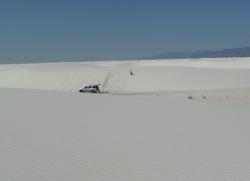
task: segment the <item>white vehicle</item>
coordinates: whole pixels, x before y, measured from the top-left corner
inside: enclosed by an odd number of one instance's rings
[[[100,93],[99,85],[88,85],[90,86],[85,86],[85,87],[80,89],[79,92],[83,92],[96,93]]]

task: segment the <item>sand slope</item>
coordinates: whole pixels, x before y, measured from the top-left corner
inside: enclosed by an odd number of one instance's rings
[[[96,62],[70,63],[29,64],[23,65],[0,65],[0,87],[24,88],[33,89],[69,91],[76,92],[80,87],[91,84],[103,84],[102,90],[117,93],[158,93],[203,91],[218,91],[225,90],[230,91],[239,90],[248,94],[250,89],[250,58],[234,58],[230,59],[210,59],[188,60],[178,60],[168,61],[164,60],[154,61],[148,61]],[[134,72],[134,77],[129,74],[130,70]]]

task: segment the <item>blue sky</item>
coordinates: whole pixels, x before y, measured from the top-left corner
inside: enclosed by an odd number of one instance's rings
[[[135,59],[169,51],[186,51],[228,48],[250,46],[250,0],[152,0],[21,0],[0,0],[0,62],[25,62],[64,61],[122,59]]]

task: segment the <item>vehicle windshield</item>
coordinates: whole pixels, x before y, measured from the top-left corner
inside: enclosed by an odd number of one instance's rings
[[[93,85],[91,86],[85,86],[84,89],[92,88],[97,89],[99,88],[98,85]]]

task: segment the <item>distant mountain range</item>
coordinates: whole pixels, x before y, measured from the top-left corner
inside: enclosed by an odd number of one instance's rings
[[[229,49],[217,50],[200,51],[192,52],[168,52],[156,55],[149,57],[144,58],[148,60],[153,59],[151,60],[158,59],[177,59],[196,58],[218,58],[237,57],[250,57],[250,47],[244,47],[240,48]]]

